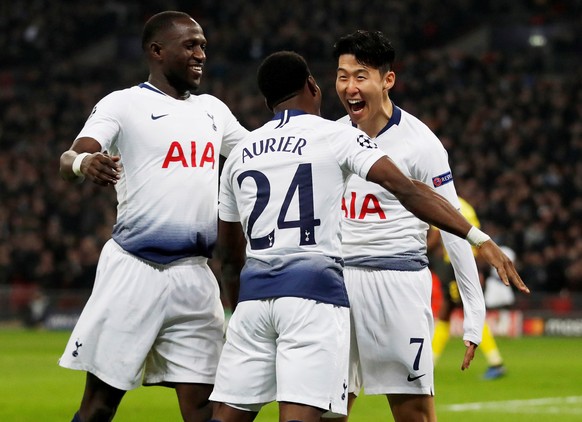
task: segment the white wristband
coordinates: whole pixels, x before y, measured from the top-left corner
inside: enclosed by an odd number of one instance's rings
[[[476,227],[474,226],[473,225],[466,236],[466,240],[472,245],[478,248],[484,243],[489,240],[490,240],[490,236],[480,230]]]
[[[78,177],[84,176],[82,172],[81,171],[81,164],[85,157],[92,154],[85,152],[77,155],[72,164],[72,170],[74,174]]]

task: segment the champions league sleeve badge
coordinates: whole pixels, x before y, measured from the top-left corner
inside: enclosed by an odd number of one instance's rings
[[[432,178],[433,186],[436,188],[441,186],[453,180],[453,177],[451,171],[448,172],[443,174]]]
[[[359,135],[357,139],[358,144],[363,147],[370,149],[376,149],[378,148],[377,144],[373,141],[368,136],[364,135]]]

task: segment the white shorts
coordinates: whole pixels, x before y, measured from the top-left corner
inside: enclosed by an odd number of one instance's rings
[[[419,271],[400,271],[376,270],[347,267],[343,271],[351,307],[351,319],[352,325],[350,355],[350,374],[349,391],[357,394],[363,386],[366,394],[411,394],[434,395],[433,360],[431,342],[434,324],[431,308],[432,281],[430,271],[426,269]]]
[[[213,384],[217,365],[224,338],[224,311],[220,300],[218,284],[207,263],[206,257],[183,258],[167,265],[156,265],[139,259],[125,251],[113,240],[109,240],[103,248],[98,265],[93,291],[74,329],[59,363],[63,367],[90,372],[111,386],[123,390],[134,389],[141,384],[178,383],[194,383]]]
[[[349,309],[312,300],[293,297],[284,297],[262,300],[246,301],[239,303],[229,322],[225,344],[217,372],[215,387],[210,400],[229,404],[237,408],[257,412],[263,405],[273,401],[299,403],[330,411],[334,414],[343,415],[347,414],[347,383],[349,336]]]

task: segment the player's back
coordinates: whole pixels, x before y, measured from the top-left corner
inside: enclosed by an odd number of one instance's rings
[[[275,267],[284,271],[292,267],[297,271],[300,267],[305,281],[316,277],[320,270],[330,258],[339,261],[341,256],[340,222],[341,218],[340,204],[346,177],[354,172],[365,178],[371,165],[384,155],[363,133],[356,129],[296,110],[290,110],[277,114],[272,120],[253,132],[233,150],[225,165],[221,182],[220,213],[221,219],[228,221],[241,221],[247,240],[247,257],[266,263],[272,272]]]

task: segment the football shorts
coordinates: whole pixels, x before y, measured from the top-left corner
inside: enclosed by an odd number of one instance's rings
[[[224,311],[220,300],[218,284],[205,259],[201,257],[184,258],[166,265],[159,265],[144,261],[125,251],[113,240],[109,240],[103,248],[98,265],[93,291],[73,331],[59,363],[63,367],[90,372],[111,386],[123,390],[134,389],[142,383],[146,385],[165,383],[194,383],[213,384],[217,365],[224,338]]]

